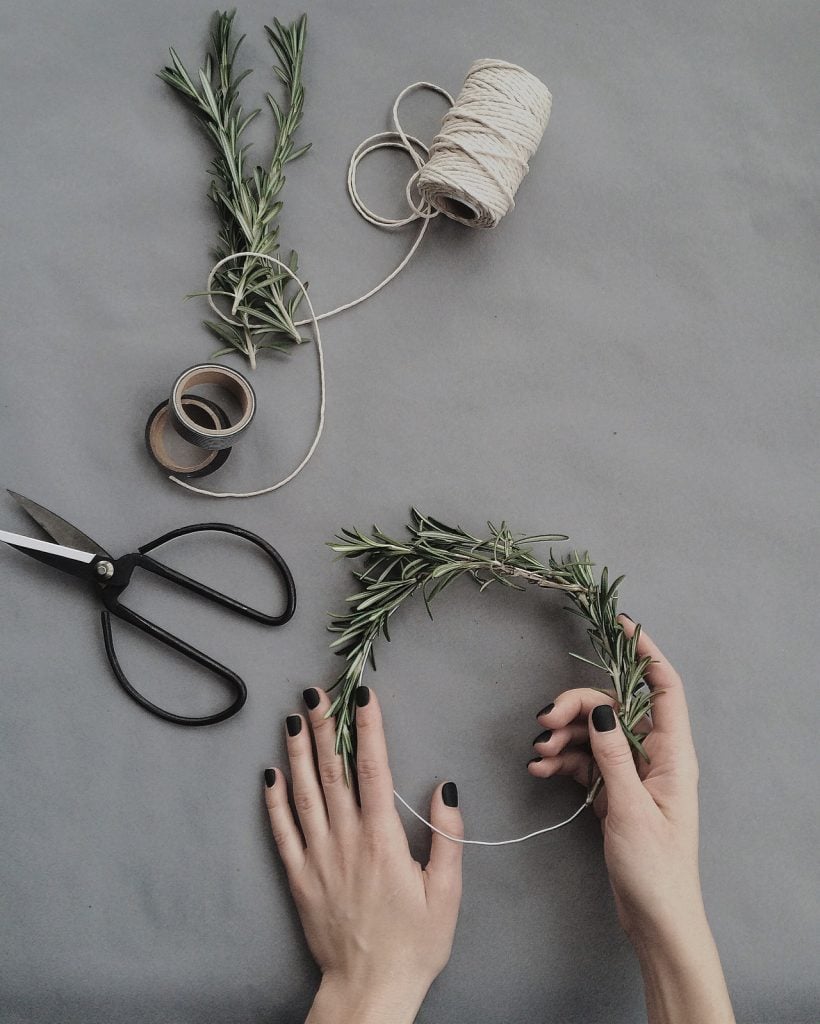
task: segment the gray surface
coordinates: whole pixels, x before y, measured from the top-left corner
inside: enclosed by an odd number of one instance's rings
[[[818,357],[816,340],[818,12],[816,3],[519,3],[508,5],[312,4],[304,135],[315,147],[287,182],[283,239],[297,248],[319,310],[363,292],[402,256],[410,236],[383,234],[359,221],[344,198],[345,160],[361,137],[383,128],[396,91],[422,77],[456,90],[473,58],[500,55],[538,73],[554,92],[554,115],[513,214],[492,234],[440,223],[407,272],[381,296],[327,325],[328,431],[308,472],[281,493],[241,504],[201,500],[167,484],[140,447],[144,419],[178,372],[213,349],[198,323],[204,306],[181,297],[204,286],[214,225],[204,193],[207,149],[177,101],[153,75],[173,43],[192,64],[201,52],[209,4],[37,1],[0,12],[3,345],[0,481],[53,507],[118,553],[181,523],[222,517],[266,534],[290,560],[300,589],[298,617],[281,632],[232,621],[139,584],[138,605],[218,654],[248,679],[251,699],[239,718],[209,731],[180,731],[144,714],[116,688],[103,657],[94,602],[72,583],[8,551],[0,553],[3,961],[0,1021],[11,1022],[299,1022],[316,979],[265,829],[260,769],[282,759],[282,722],[304,686],[333,678],[323,616],[342,602],[350,580],[323,545],[345,523],[399,531],[410,503],[479,530],[488,516],[525,531],[561,530],[627,577],[622,605],[646,625],[685,674],[702,772],[702,883],[740,1022],[816,1021],[816,718]],[[591,679],[566,653],[584,639],[544,595],[476,594],[463,587],[428,624],[418,607],[405,614],[377,675],[399,790],[421,806],[437,777],[457,779],[470,835],[510,835],[565,816],[581,795],[571,782],[533,782],[524,772],[538,708],[564,687]],[[587,816],[563,832],[505,851],[467,850],[465,896],[452,963],[431,991],[420,1022],[633,1021],[643,1016],[639,976],[612,909],[596,823]],[[254,428],[214,483],[251,486],[291,466],[313,429],[315,357],[307,348],[284,364],[265,363],[254,377],[263,409]],[[175,661],[151,655],[129,636],[121,640],[128,669],[189,709],[218,695]],[[240,11],[252,102],[268,84],[262,21],[300,11],[247,1]],[[399,211],[404,162],[384,158],[363,169],[362,182],[375,207]],[[264,598],[264,576],[221,552],[213,561],[213,578]],[[408,104],[408,124],[429,136],[442,112],[435,97]],[[193,543],[181,547],[177,564],[201,570]],[[26,529],[10,502],[2,502],[4,528]]]

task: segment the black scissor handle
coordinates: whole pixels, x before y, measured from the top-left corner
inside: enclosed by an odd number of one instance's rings
[[[119,604],[118,595],[115,591],[103,591],[102,596],[106,609],[101,612],[101,620],[106,653],[117,680],[128,695],[145,709],[163,719],[179,725],[198,726],[216,724],[236,714],[243,706],[247,697],[247,689],[242,679],[234,672],[184,641],[151,622],[132,610]],[[195,717],[177,715],[154,704],[133,687],[120,666],[114,647],[111,625],[112,614],[135,626],[144,632],[213,672],[225,680],[235,694],[235,698],[231,704],[219,712],[207,716]]]
[[[134,556],[134,563],[149,571],[236,612],[266,625],[277,626],[286,623],[294,615],[296,604],[296,592],[292,575],[285,561],[275,548],[258,535],[239,527],[222,523],[201,523],[184,527],[171,531],[138,548],[139,554]],[[147,553],[176,538],[199,532],[218,532],[233,535],[249,541],[265,552],[272,562],[286,589],[286,607],[280,615],[269,615],[221,593],[150,557]]]
[[[201,651],[120,603],[119,597],[129,584],[134,568],[140,567],[239,614],[270,626],[282,625],[293,616],[296,604],[295,585],[289,569],[281,555],[264,539],[242,528],[222,523],[202,523],[176,529],[140,547],[138,551],[115,560],[113,575],[108,583],[102,584],[101,598],[106,610],[100,613],[106,653],[117,680],[128,695],[145,709],[165,720],[181,725],[196,726],[214,724],[230,717],[240,710],[247,698],[246,685],[237,674]],[[183,535],[209,531],[230,534],[249,541],[264,551],[272,562],[286,589],[286,607],[280,615],[268,615],[183,574],[152,558],[147,552]],[[197,717],[182,716],[159,707],[136,690],[124,673],[115,652],[111,624],[111,614],[124,620],[148,635],[206,668],[226,681],[235,695],[233,702],[223,710],[212,715]]]

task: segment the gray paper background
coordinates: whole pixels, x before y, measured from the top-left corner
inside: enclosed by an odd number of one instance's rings
[[[408,269],[385,292],[324,326],[329,388],[327,432],[309,469],[278,494],[243,502],[196,498],[167,482],[141,446],[145,418],[183,367],[207,358],[215,346],[199,325],[205,302],[182,297],[205,286],[216,225],[206,195],[208,149],[179,100],[155,76],[172,44],[195,66],[205,41],[209,3],[35,0],[0,10],[2,345],[0,482],[61,512],[117,554],[185,522],[224,519],[263,533],[290,561],[300,593],[296,619],[279,631],[232,619],[139,579],[131,602],[239,670],[251,693],[239,717],[206,731],[177,729],[144,713],[117,688],[103,655],[96,603],[78,584],[7,550],[0,551],[2,658],[0,891],[3,895],[0,1021],[194,1024],[302,1021],[317,979],[266,830],[260,771],[283,760],[282,721],[308,684],[328,684],[339,667],[327,650],[326,612],[340,608],[352,582],[324,545],[343,524],[400,532],[410,504],[479,531],[488,517],[526,532],[561,531],[626,578],[621,605],[645,625],[684,674],[701,767],[702,885],[740,1022],[796,1023],[818,1020],[816,867],[818,395],[817,184],[820,14],[814,2],[715,2],[311,3],[304,130],[314,149],[288,173],[282,243],[296,247],[318,311],[365,292],[402,258],[413,232],[379,232],[356,217],[345,196],[345,162],[362,137],[385,128],[396,92],[422,78],[457,91],[473,58],[494,55],[522,64],[548,83],[554,115],[512,212],[496,231],[479,233],[439,220]],[[432,625],[418,606],[404,611],[372,681],[383,703],[397,788],[420,808],[440,778],[457,779],[469,835],[511,836],[566,817],[583,795],[569,780],[538,783],[525,773],[538,709],[565,687],[600,681],[566,652],[585,649],[583,633],[547,594],[475,593],[466,583],[441,602]],[[420,1022],[632,1022],[644,1015],[639,971],[613,911],[597,822],[589,814],[555,835],[503,850],[467,849],[463,906],[452,961],[430,991]],[[253,378],[261,404],[258,420],[211,485],[257,487],[293,468],[313,433],[316,396],[315,351],[308,345],[287,360],[266,359]],[[151,695],[192,713],[215,707],[220,688],[119,628],[125,670]],[[250,598],[270,602],[270,585],[261,562],[227,544],[207,556],[193,540],[180,543],[168,560]],[[272,85],[262,23],[302,11],[246,0],[239,13],[249,107]],[[377,155],[362,171],[361,188],[376,209],[400,214],[407,161]],[[434,95],[407,102],[406,127],[429,139],[445,107]],[[2,500],[2,527],[29,530],[10,500]],[[427,837],[411,820],[407,828],[421,857]],[[261,117],[252,137],[265,145],[270,123]]]

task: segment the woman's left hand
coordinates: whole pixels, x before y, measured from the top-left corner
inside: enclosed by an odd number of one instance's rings
[[[425,869],[412,858],[395,803],[380,710],[372,691],[361,685],[357,692],[357,772],[359,800],[345,781],[341,757],[335,752],[335,720],[324,717],[331,703],[326,693],[314,688],[305,691],[310,729],[305,728],[302,715],[287,718],[287,745],[293,783],[293,800],[301,831],[290,808],[286,779],[278,768],[266,773],[266,799],[272,830],[311,951],[322,973],[322,982],[308,1019],[309,1024],[405,1024],[413,1021],[432,981],[449,960],[460,902],[462,845],[433,833],[430,859]],[[459,838],[464,832],[454,783],[438,787],[432,800],[431,821],[442,830]]]

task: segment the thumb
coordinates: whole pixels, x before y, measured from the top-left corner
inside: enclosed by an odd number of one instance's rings
[[[635,766],[630,745],[619,723],[613,708],[608,704],[601,704],[592,709],[589,720],[589,735],[593,756],[606,786],[608,808],[617,812],[619,808],[633,806],[646,795]]]
[[[432,834],[430,859],[425,870],[428,894],[439,897],[446,894],[455,899],[457,905],[460,900],[461,886],[463,845],[433,830]],[[464,831],[461,813],[458,807],[458,791],[454,782],[446,782],[436,790],[431,803],[430,823],[442,832],[457,839],[463,838]]]

